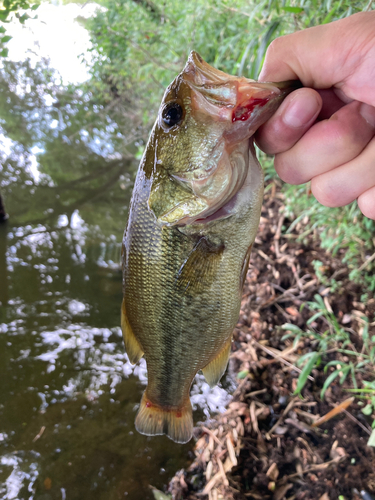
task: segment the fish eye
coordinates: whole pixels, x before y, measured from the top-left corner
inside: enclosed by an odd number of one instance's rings
[[[181,106],[177,103],[171,103],[166,106],[162,112],[162,119],[165,125],[170,128],[180,123],[183,117],[183,110]]]

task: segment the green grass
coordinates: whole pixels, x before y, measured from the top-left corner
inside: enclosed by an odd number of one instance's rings
[[[285,199],[285,216],[293,221],[286,230],[286,234],[292,232],[299,223],[301,227],[297,241],[308,245],[308,238],[312,233],[323,249],[333,256],[338,256],[348,267],[350,271],[349,279],[361,285],[363,289],[362,301],[366,302],[369,292],[375,292],[375,260],[373,256],[375,252],[375,221],[367,218],[360,212],[356,201],[344,207],[334,208],[325,207],[318,202],[310,192],[307,185],[297,186],[284,184],[282,189]],[[260,161],[265,170],[266,181],[277,176],[273,166],[273,160],[263,153],[259,153]],[[317,261],[315,268],[317,276],[324,285],[332,287],[332,292],[339,289],[340,284],[332,281],[321,273]],[[369,260],[372,256],[373,260]]]
[[[297,365],[302,367],[297,383],[295,394],[300,394],[313,370],[324,366],[324,372],[327,376],[321,390],[320,396],[323,400],[327,390],[335,382],[343,385],[346,380],[354,388],[345,390],[352,393],[360,400],[360,404],[366,404],[362,410],[365,415],[372,417],[374,430],[371,435],[369,444],[375,447],[375,374],[374,370],[375,364],[375,336],[369,336],[369,321],[364,315],[361,319],[363,327],[359,329],[360,342],[363,346],[359,352],[351,341],[350,335],[353,331],[340,325],[336,317],[327,307],[322,297],[316,294],[313,301],[308,302],[302,306],[306,305],[312,313],[306,325],[310,328],[305,331],[292,324],[284,324],[281,328],[287,331],[282,340],[292,339],[295,347],[301,342],[308,342],[310,350],[298,358]],[[319,331],[311,326],[319,319],[321,323],[325,328]],[[334,355],[335,359],[329,359]],[[361,381],[359,386],[357,380]]]

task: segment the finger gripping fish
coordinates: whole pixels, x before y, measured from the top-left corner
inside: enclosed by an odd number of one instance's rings
[[[121,324],[130,363],[136,363],[144,355],[147,363],[148,381],[135,422],[138,431],[147,435],[165,434],[174,441],[184,443],[191,439],[193,427],[192,410],[189,396],[190,388],[197,371],[201,369],[210,386],[216,385],[225,371],[230,352],[233,328],[238,320],[242,290],[247,271],[251,248],[258,227],[263,193],[263,172],[256,158],[252,137],[258,127],[272,115],[286,95],[296,87],[292,82],[279,84],[254,82],[243,77],[230,76],[209,66],[197,53],[192,52],[184,69],[166,90],[136,178],[123,245],[123,265],[124,293]]]

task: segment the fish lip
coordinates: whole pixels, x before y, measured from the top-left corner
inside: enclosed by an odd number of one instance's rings
[[[203,60],[203,58],[195,51],[191,51],[187,62],[183,71],[185,81],[193,83],[198,86],[203,86],[206,84],[221,83],[236,79],[237,78],[227,74],[213,67]]]
[[[205,225],[211,222],[215,222],[230,218],[235,215],[229,211],[235,204],[236,199],[241,188],[221,207],[220,207],[212,214],[200,219],[199,216],[194,221],[189,224],[194,225]]]

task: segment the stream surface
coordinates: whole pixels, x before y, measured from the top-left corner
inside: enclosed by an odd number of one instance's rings
[[[147,378],[145,360],[134,367],[128,362],[119,325],[122,288],[120,261],[121,240],[126,223],[127,211],[138,161],[118,151],[123,140],[114,122],[92,128],[85,122],[90,99],[74,91],[58,94],[62,89],[52,88],[50,75],[23,63],[5,65],[0,76],[0,188],[10,220],[0,225],[0,499],[5,500],[113,500],[118,499],[145,500],[153,498],[149,485],[162,489],[177,470],[187,465],[193,444],[179,445],[162,436],[150,438],[135,432],[134,419]],[[192,388],[195,421],[205,419],[211,412],[222,411],[229,398],[227,391],[221,387],[210,389],[199,374]]]

